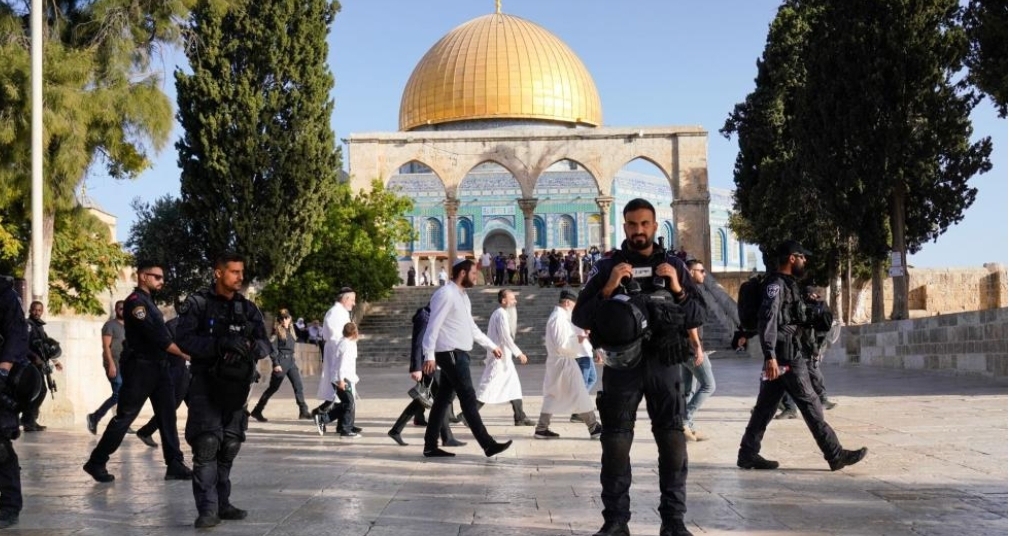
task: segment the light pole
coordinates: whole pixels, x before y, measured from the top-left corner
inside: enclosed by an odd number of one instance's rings
[[[30,275],[32,283],[32,299],[41,301],[44,293],[43,284],[43,169],[43,124],[42,79],[43,37],[42,32],[43,0],[32,0],[31,5],[31,153],[31,187],[32,191],[31,206],[31,229],[32,271]]]

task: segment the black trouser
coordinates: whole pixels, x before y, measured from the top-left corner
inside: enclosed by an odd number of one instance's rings
[[[774,381],[762,381],[756,404],[741,441],[739,456],[743,458],[756,455],[760,452],[763,436],[777,409],[778,404],[784,393],[788,393],[795,401],[801,414],[824,456],[830,462],[839,458],[842,453],[842,448],[832,428],[825,422],[822,405],[812,387],[808,370],[807,360],[799,359],[789,364],[790,369]]]
[[[20,431],[18,423],[18,414],[7,408],[2,408],[0,412],[0,512],[21,512],[23,505],[19,460],[13,446],[13,440],[19,437]]]
[[[447,413],[454,394],[458,397],[466,423],[482,448],[486,450],[496,443],[486,429],[478,411],[476,395],[472,382],[470,371],[470,358],[467,352],[460,350],[450,352],[436,352],[435,357],[436,363],[441,369],[441,388],[434,400],[425,434],[425,444],[424,449],[428,451],[437,448],[440,430],[448,417]]]
[[[187,395],[188,415],[185,436],[193,451],[193,476],[192,487],[197,509],[201,514],[218,512],[220,508],[229,505],[231,489],[230,472],[248,427],[248,415],[245,410],[245,405],[234,411],[223,410],[212,398],[211,384],[204,369],[192,369],[192,377]]]
[[[660,501],[658,511],[663,522],[683,519],[686,509],[687,454],[685,437],[682,429],[685,404],[681,386],[681,365],[662,365],[647,355],[640,364],[630,369],[616,369],[605,366],[602,374],[601,387],[596,400],[602,427],[601,445],[602,449],[600,479],[602,487],[603,516],[606,521],[627,523],[631,516],[629,492],[632,476],[629,453],[632,445],[637,408],[645,394],[653,435],[658,448]]]
[[[185,398],[188,390],[190,380],[188,371],[183,361],[173,359],[169,367],[169,374],[172,380],[174,391],[175,409],[178,409]],[[152,417],[146,424],[137,431],[137,434],[143,436],[152,436],[158,427],[158,422],[156,417]]]
[[[827,392],[825,387],[824,378],[820,366],[821,360],[807,359],[809,375],[811,386],[823,406],[828,400]],[[784,394],[783,403],[787,411],[793,411],[797,410],[797,405],[789,394]]]
[[[281,372],[272,371],[269,384],[267,388],[261,396],[254,410],[262,410],[270,399],[278,390],[286,377],[287,377],[293,388],[297,404],[301,410],[308,410],[304,397],[303,383],[301,377],[300,372],[294,360],[294,355],[282,355],[277,361],[276,365],[281,367]]]
[[[38,425],[37,420],[40,413],[41,406],[46,399],[50,394],[44,371],[44,366],[33,363],[32,365],[38,370],[43,382],[40,396],[27,408],[22,411],[21,418],[21,425]]]
[[[353,433],[355,416],[354,385],[345,379],[345,390],[335,389],[336,395],[341,402],[338,420],[338,431],[344,434],[348,434]]]
[[[416,400],[412,400],[397,419],[390,431],[390,432],[400,435],[409,420],[413,418],[424,418],[425,406]],[[455,439],[451,430],[449,420],[449,412],[444,412],[444,418],[439,433],[443,444],[454,439]],[[427,382],[431,381],[431,387],[434,397],[437,397],[440,390],[440,371],[437,369],[431,377],[423,376],[423,381]]]
[[[160,435],[163,454],[166,465],[183,460],[177,429],[176,416],[175,390],[169,370],[169,362],[165,359],[151,360],[133,356],[121,360],[121,371],[123,379],[115,416],[110,422],[90,457],[89,464],[104,466],[112,455],[119,447],[146,400],[150,399]]]

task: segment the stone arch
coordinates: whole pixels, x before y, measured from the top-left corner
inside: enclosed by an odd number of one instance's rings
[[[436,162],[423,156],[414,156],[405,158],[393,159],[389,161],[397,163],[389,167],[389,172],[384,174],[381,178],[384,186],[388,187],[391,180],[395,177],[400,175],[402,168],[411,164],[419,164],[428,169],[428,173],[430,173],[437,178],[442,189],[446,190],[447,178],[450,176],[446,169]]]
[[[416,203],[420,200],[426,198],[431,202],[440,202],[444,197],[445,186],[438,174],[426,163],[416,159],[412,159],[397,166],[391,174],[384,179],[384,186],[388,189],[414,199]],[[415,169],[410,169],[413,165]]]
[[[657,236],[664,236],[663,222],[677,220],[671,205],[674,198],[669,179],[662,168],[652,158],[637,157],[627,161],[613,176],[611,194],[615,200],[611,212],[611,227],[616,233],[611,244],[620,244],[624,238],[622,231],[623,220],[622,209],[627,202],[634,198],[643,198],[651,202],[655,208],[658,225]],[[675,243],[664,243],[668,247],[675,247]]]
[[[497,227],[485,234],[482,243],[482,250],[495,255],[500,251],[507,255],[516,253],[518,248],[516,237],[512,230],[505,227]]]
[[[459,183],[454,187],[450,185],[452,196],[462,200],[466,198],[468,189],[477,194],[484,194],[489,190],[493,191],[514,188],[520,191],[515,194],[511,194],[511,199],[522,197],[522,188],[515,171],[504,165],[496,159],[488,158],[477,161],[462,174]],[[490,175],[508,175],[511,180],[504,180],[500,177],[496,178],[497,184],[481,184],[489,182]],[[485,174],[489,177],[480,176]]]

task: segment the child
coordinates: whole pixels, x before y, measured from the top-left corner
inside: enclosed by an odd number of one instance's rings
[[[356,370],[358,330],[355,322],[348,322],[342,330],[343,338],[337,346],[336,350],[325,355],[322,374],[323,378],[329,385],[330,402],[320,406],[314,417],[320,436],[326,432],[326,424],[335,420],[338,422],[338,431],[341,437],[351,438],[358,437],[360,429],[354,426],[355,411],[354,388],[358,381]],[[340,401],[339,405],[333,402],[334,398]]]

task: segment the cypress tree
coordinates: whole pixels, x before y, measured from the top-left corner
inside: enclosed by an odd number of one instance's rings
[[[182,206],[194,223],[194,239],[200,241],[209,259],[228,249],[246,256],[246,279],[286,279],[310,250],[313,235],[322,222],[324,210],[336,191],[341,160],[330,123],[334,103],[329,94],[335,82],[327,66],[327,36],[340,4],[326,0],[267,0],[230,2],[201,0],[191,13],[188,26],[189,43],[186,52],[193,74],[177,70],[178,118],[186,133],[176,144],[180,158]]]

